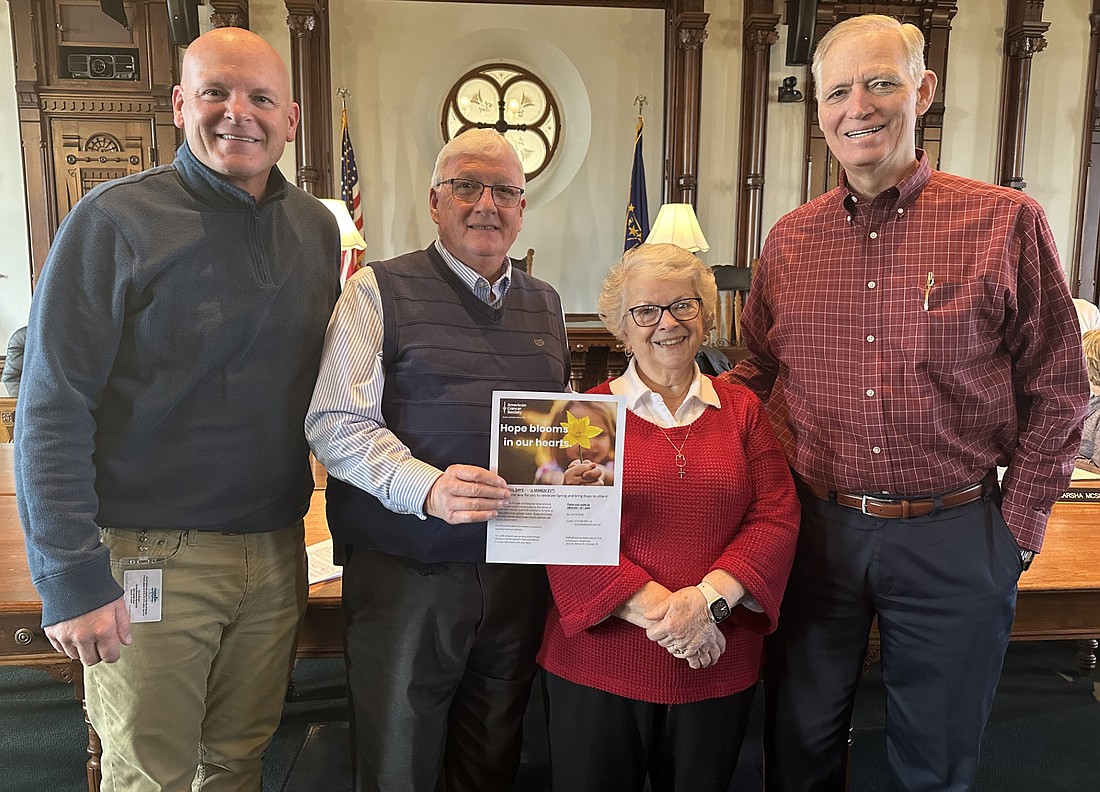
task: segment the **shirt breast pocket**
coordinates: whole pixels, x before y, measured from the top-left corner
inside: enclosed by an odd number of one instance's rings
[[[909,310],[905,311],[905,319],[901,324],[900,343],[907,354],[915,363],[937,367],[974,359],[988,340],[995,339],[996,335],[984,331],[994,320],[993,301],[980,280],[936,282],[930,289],[924,287],[914,288]]]

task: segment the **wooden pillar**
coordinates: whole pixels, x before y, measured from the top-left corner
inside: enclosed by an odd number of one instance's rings
[[[777,26],[780,17],[772,12],[772,0],[744,0],[742,95],[740,134],[740,149],[738,211],[736,233],[736,257],[734,262],[737,266],[748,267],[759,257],[762,241],[762,216],[768,106],[769,96],[768,86],[770,49],[778,39]]]
[[[938,170],[941,160],[945,107],[944,97],[947,92],[949,41],[952,20],[957,12],[957,3],[953,0],[934,0],[934,2],[926,2],[920,13],[920,19],[905,19],[921,27],[926,39],[926,67],[936,73],[938,80],[936,91],[928,111],[918,120],[917,133],[917,145],[924,149],[932,167]]]
[[[698,148],[700,129],[702,46],[707,36],[706,25],[710,15],[702,11],[702,0],[671,0],[666,11],[666,126],[664,184],[664,202],[681,202],[695,204],[698,191]]]
[[[208,0],[211,8],[210,21],[215,28],[232,27],[249,29],[248,0]]]
[[[1100,0],[1093,0],[1089,19],[1090,29],[1086,110],[1084,115],[1077,209],[1077,224],[1069,282],[1074,294],[1095,303],[1100,297]]]
[[[291,71],[293,79],[293,93],[301,109],[301,118],[295,143],[298,164],[296,179],[298,186],[315,196],[326,197],[332,195],[331,92],[329,88],[329,59],[327,5],[326,0],[284,0],[288,12],[287,23],[291,33]]]
[[[998,184],[1022,190],[1027,186],[1023,176],[1024,166],[1024,151],[1032,56],[1046,48],[1047,42],[1043,35],[1051,24],[1042,20],[1044,0],[1009,0],[1006,17],[1004,75],[1002,91],[1001,122],[998,163]]]

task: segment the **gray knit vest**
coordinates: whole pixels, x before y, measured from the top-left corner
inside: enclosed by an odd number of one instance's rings
[[[492,390],[529,390],[561,392],[569,381],[569,356],[559,296],[549,285],[515,269],[503,305],[495,310],[480,300],[453,274],[432,244],[428,249],[372,264],[380,291],[384,320],[383,365],[386,372],[381,411],[388,427],[410,449],[414,457],[442,469],[454,463],[488,467]],[[330,476],[327,494],[327,519],[336,543],[368,546],[378,551],[408,557],[424,563],[484,561],[486,523],[450,525],[441,520],[392,513],[370,494]]]

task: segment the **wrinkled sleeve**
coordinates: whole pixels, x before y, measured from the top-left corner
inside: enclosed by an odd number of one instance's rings
[[[108,550],[98,539],[95,455],[95,415],[119,349],[135,253],[119,229],[93,202],[82,201],[71,211],[59,229],[37,285],[31,307],[15,433],[15,472],[18,507],[25,534],[28,560],[33,582],[43,602],[44,627],[88,613],[123,595],[111,573]]]
[[[1049,225],[1041,208],[1032,201],[1024,203],[1012,233],[1016,236],[1009,250],[1017,256],[1015,308],[1006,326],[1005,342],[1013,358],[1013,385],[1017,408],[1019,434],[1016,449],[1003,480],[1003,517],[1021,547],[1039,551],[1053,502],[1067,485],[1071,475],[1089,393],[1078,322]]]
[[[755,612],[744,607],[735,607],[730,615],[734,623],[756,632],[771,633],[776,627],[780,605],[793,561],[800,521],[800,507],[788,464],[757,398],[745,394],[752,402],[747,412],[747,424],[743,437],[748,478],[754,496],[733,538],[711,568],[722,569],[735,577],[758,602],[764,612]]]
[[[555,603],[561,615],[560,621],[566,637],[572,637],[602,621],[653,578],[647,571],[621,553],[618,566],[560,565],[547,565],[547,573]]]
[[[425,517],[423,509],[429,490],[443,471],[414,457],[408,447],[389,429],[382,414],[382,402],[385,374],[382,358],[383,320],[381,297],[373,269],[367,266],[350,279],[337,303],[327,330],[318,378],[305,423],[305,432],[313,453],[333,476],[377,497],[385,507],[396,513]]]

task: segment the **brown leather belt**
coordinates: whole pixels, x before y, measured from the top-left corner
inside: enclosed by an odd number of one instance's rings
[[[984,481],[946,494],[937,498],[883,498],[867,495],[859,495],[831,492],[825,489],[807,484],[807,488],[815,497],[860,511],[865,515],[888,519],[904,519],[929,515],[938,510],[945,510],[974,502],[982,498],[986,491]]]

